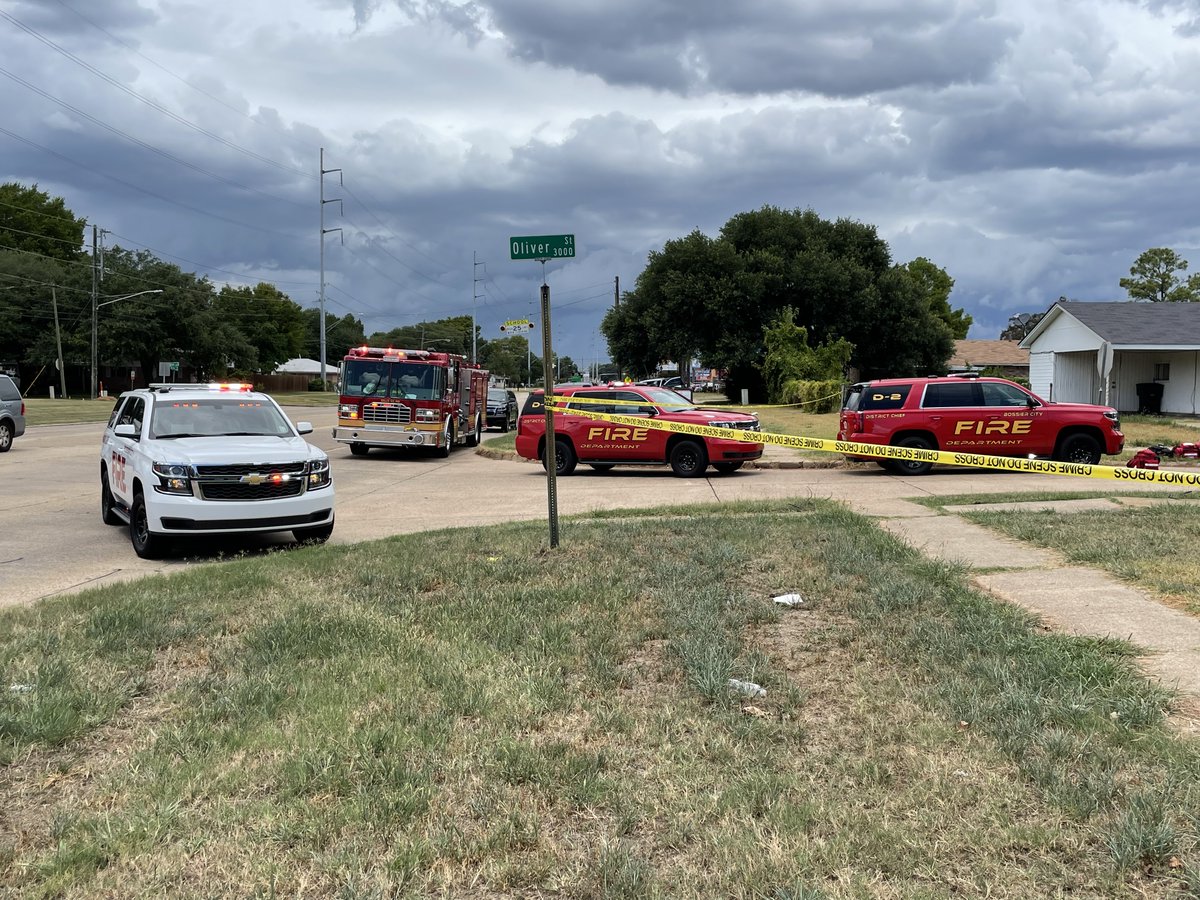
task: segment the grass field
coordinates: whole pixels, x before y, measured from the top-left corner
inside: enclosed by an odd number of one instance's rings
[[[101,422],[106,421],[112,411],[116,398],[110,397],[96,400],[25,398],[27,425],[70,424]],[[283,406],[334,407],[338,401],[338,394],[313,392],[275,393],[274,398]]]
[[[0,738],[0,893],[25,897],[766,897],[1200,897],[1195,866],[1200,832],[1200,745],[1169,729],[1170,698],[1135,673],[1128,645],[1047,634],[1027,615],[973,592],[959,569],[918,556],[864,519],[821,501],[624,512],[563,521],[561,548],[547,551],[543,526],[526,524],[404,536],[375,543],[302,549],[124,584],[0,613]],[[752,699],[729,691],[730,677],[764,686],[766,695]],[[768,597],[798,590],[805,606],[783,612]]]

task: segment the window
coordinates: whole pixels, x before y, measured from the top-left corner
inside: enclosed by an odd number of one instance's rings
[[[1028,406],[1029,395],[1012,385],[996,383],[984,382],[979,385],[982,389],[984,405],[990,407],[1023,407]]]
[[[1168,381],[1170,376],[1170,363],[1156,363],[1154,370],[1154,381],[1159,382]]]
[[[977,406],[982,405],[978,389],[979,385],[974,382],[954,382],[932,383],[927,386],[922,404],[923,408],[944,408]]]
[[[844,404],[846,409],[866,411],[899,409],[903,407],[905,401],[911,390],[911,385],[907,384],[873,388],[864,384],[852,386]]]

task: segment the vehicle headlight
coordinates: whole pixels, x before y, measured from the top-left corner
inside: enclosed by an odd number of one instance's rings
[[[163,493],[190,495],[192,491],[190,478],[191,474],[189,466],[175,463],[155,463],[152,468],[153,472],[160,479],[156,489]]]
[[[309,465],[308,482],[308,489],[313,490],[328,487],[331,483],[331,470],[328,458],[324,459],[311,461]]]
[[[352,404],[339,405],[338,414],[340,418],[354,419],[358,418],[358,407]]]
[[[420,422],[435,422],[439,421],[439,410],[431,408],[417,408],[415,421]]]

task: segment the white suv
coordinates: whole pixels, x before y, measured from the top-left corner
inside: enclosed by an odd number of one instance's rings
[[[314,431],[310,422],[292,423],[270,396],[251,391],[249,385],[156,385],[123,393],[118,399],[104,434],[100,464],[102,520],[109,525],[128,524],[134,551],[142,558],[158,558],[170,538],[178,536],[290,531],[301,542],[325,542],[334,528],[334,491],[328,455],[300,437]]]

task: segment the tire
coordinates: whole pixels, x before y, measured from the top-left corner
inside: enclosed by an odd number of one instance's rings
[[[353,456],[364,456],[368,454],[369,450],[369,446],[360,442],[350,443],[350,451]]]
[[[703,444],[690,440],[684,440],[675,444],[670,451],[669,460],[673,473],[679,477],[702,477],[708,465],[707,453]]]
[[[325,525],[307,528],[292,529],[292,533],[295,540],[302,544],[324,544],[330,537],[334,528],[334,522],[332,521]]]
[[[561,476],[566,476],[571,474],[575,471],[578,461],[577,457],[569,441],[557,437],[555,441],[556,475]],[[543,469],[547,469],[545,454],[543,451],[542,458]]]
[[[436,455],[441,458],[448,458],[451,452],[453,441],[453,431],[450,419],[446,418],[442,434],[442,446],[438,447],[436,451]]]
[[[471,447],[477,447],[481,442],[481,438],[483,429],[482,424],[482,419],[477,413],[473,433],[467,438],[467,445]]]
[[[500,427],[502,433],[508,433],[511,429],[511,422],[510,417],[506,414],[505,418],[503,422]]]
[[[929,462],[898,460],[887,460],[890,465],[891,470],[900,475],[911,476],[921,476],[929,473],[932,468],[933,464]],[[919,436],[908,436],[897,441],[893,446],[929,450],[935,449],[933,443],[927,438]]]
[[[114,513],[115,501],[108,484],[106,471],[102,466],[101,473],[101,513],[102,521],[105,525],[114,526],[124,524],[122,519]]]
[[[132,546],[138,557],[145,559],[160,559],[165,549],[166,540],[163,536],[152,533],[149,529],[148,518],[143,494],[138,492],[135,496],[131,510],[129,527]]]
[[[718,462],[713,464],[714,469],[720,474],[724,475],[734,473],[743,467],[743,461],[733,461],[731,462]]]
[[[13,427],[8,421],[0,422],[0,452],[7,452],[11,447],[13,439]]]
[[[1098,441],[1091,435],[1084,433],[1075,433],[1062,440],[1055,458],[1059,462],[1093,465],[1100,463],[1102,453],[1102,449]]]
[[[591,463],[590,466],[593,470],[599,473],[605,473],[610,471],[614,468],[614,464],[606,463]]]

